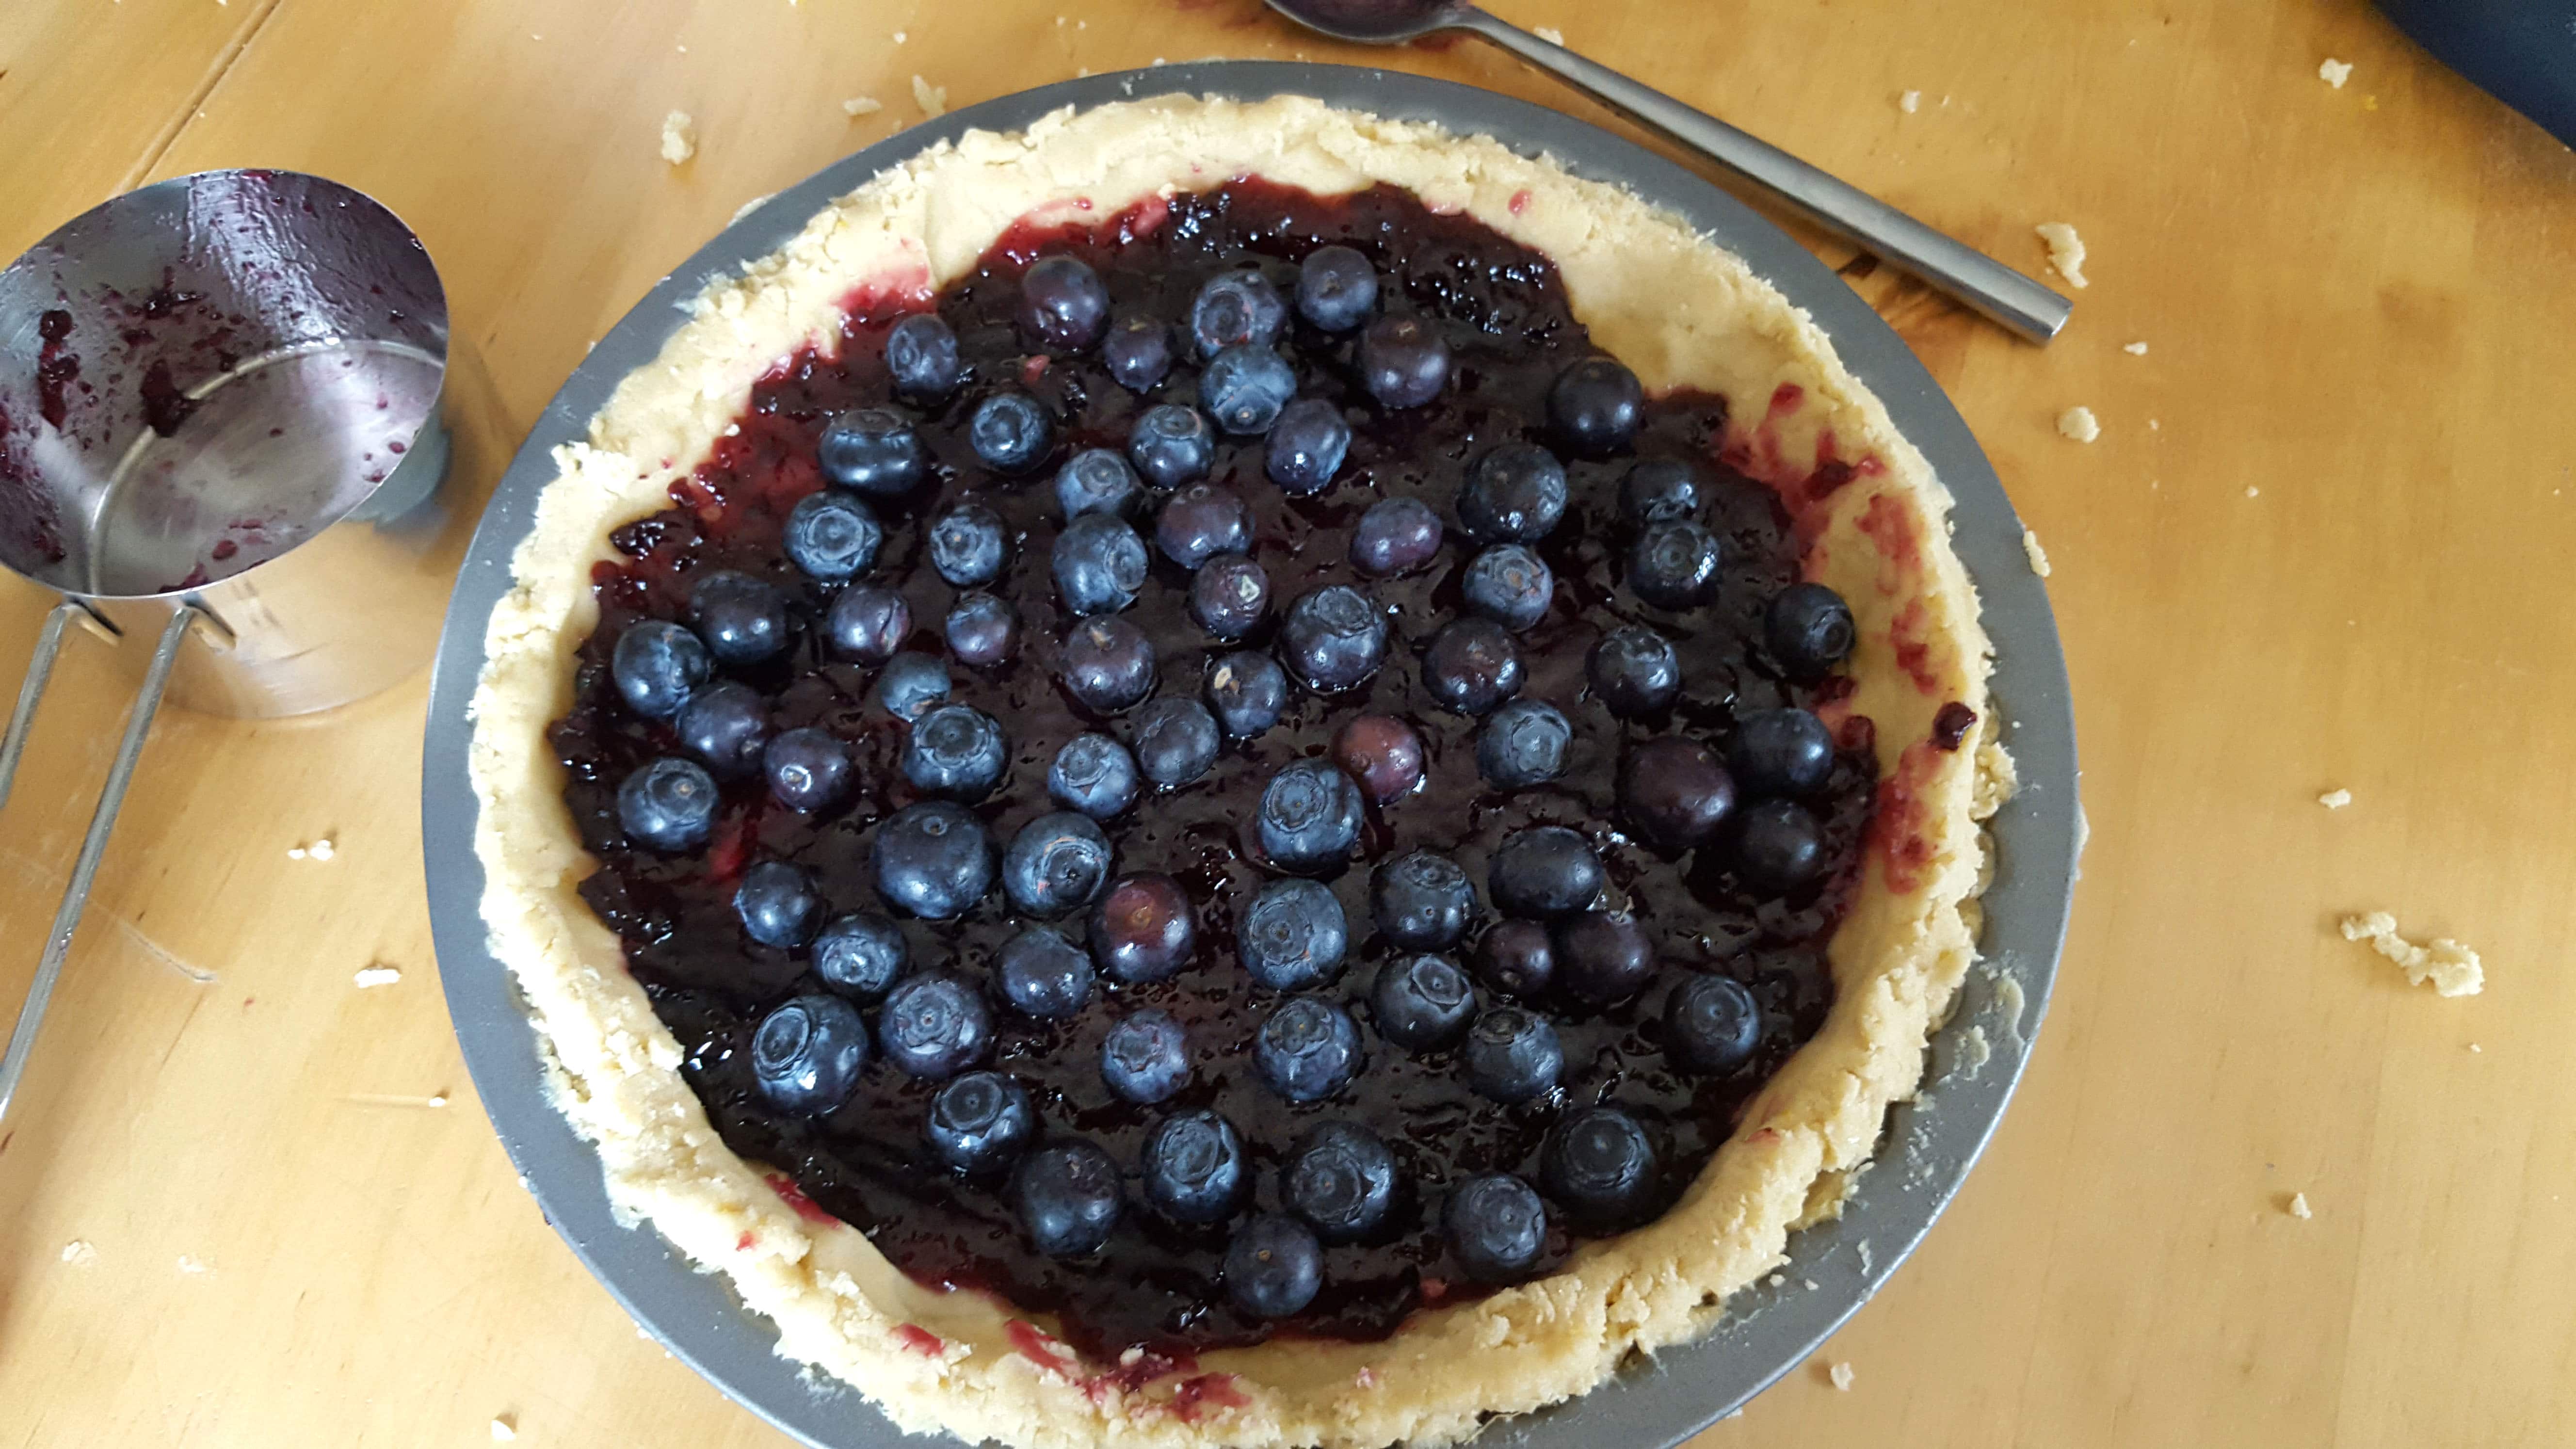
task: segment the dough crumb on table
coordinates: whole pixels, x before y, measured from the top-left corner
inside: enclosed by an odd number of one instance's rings
[[[2292,1194],[2283,1209],[2292,1217],[2303,1220],[2307,1220],[2313,1218],[2313,1211],[2303,1192]]]
[[[2031,571],[2036,575],[2047,578],[2052,572],[2050,561],[2034,531],[2025,527],[2022,537],[2023,546]]]
[[[856,96],[842,102],[842,108],[846,115],[854,118],[883,111],[883,103],[872,97],[866,96]]]
[[[685,112],[674,110],[666,115],[662,126],[660,146],[660,156],[668,163],[675,166],[685,163],[694,156],[697,144],[697,136],[692,118]]]
[[[2438,938],[2420,946],[2400,936],[2393,914],[2373,911],[2365,915],[2346,917],[2340,924],[2341,933],[2348,941],[2367,942],[2375,951],[2403,968],[2411,985],[2431,984],[2439,995],[2448,997],[2479,994],[2483,987],[2483,967],[2477,952],[2452,939]]]
[[[2047,246],[2051,265],[2069,285],[2082,290],[2089,285],[2082,268],[2087,256],[2087,248],[2074,227],[2068,223],[2054,222],[2040,224],[2034,229]]]
[[[1836,1390],[1843,1392],[1850,1392],[1856,1376],[1852,1365],[1847,1361],[1833,1363],[1828,1372],[1829,1379]]]
[[[2101,432],[2098,420],[2089,407],[2080,405],[2066,409],[2056,420],[2057,430],[2065,437],[2078,442],[2089,443],[2097,439]]]
[[[2353,801],[2349,789],[2338,788],[2318,795],[2318,803],[2329,810],[2338,810],[2347,806]]]
[[[947,89],[933,86],[917,73],[911,79],[911,86],[915,100],[928,117],[935,118],[944,114],[947,108]]]
[[[2333,88],[2340,89],[2345,86],[2354,68],[2353,64],[2327,57],[2320,66],[2317,74]]]

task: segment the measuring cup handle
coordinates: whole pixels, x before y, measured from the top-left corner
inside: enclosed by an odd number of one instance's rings
[[[41,1021],[62,968],[104,850],[170,676],[180,646],[200,611],[185,603],[175,611],[162,632],[58,909],[41,960],[0,1061],[0,1121],[4,1119],[32,1052]],[[63,630],[80,605],[68,600],[49,615],[4,741],[0,739],[0,803],[4,803],[40,696],[60,647]]]

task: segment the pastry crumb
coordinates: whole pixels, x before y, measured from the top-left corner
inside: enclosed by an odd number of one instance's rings
[[[2131,355],[2146,355],[2149,351],[2149,344],[2143,340],[2138,340],[2124,345],[2122,350]]]
[[[511,1442],[517,1438],[517,1433],[514,1425],[507,1416],[496,1416],[490,1422],[489,1430],[491,1438],[494,1442]]]
[[[1913,114],[1919,111],[1922,93],[1918,90],[1907,90],[1900,95],[1898,103],[1901,111],[1907,114]]]
[[[2057,419],[2056,426],[2061,435],[2078,442],[2089,443],[2097,439],[2101,432],[2098,420],[2089,407],[2080,405],[2066,409]]]
[[[2318,76],[2333,88],[2340,89],[2345,86],[2354,69],[2353,64],[2326,57],[2319,67]]]
[[[2061,222],[2039,224],[2035,230],[2048,247],[2050,264],[2069,285],[2082,290],[2090,285],[2082,270],[2088,250],[2073,225]]]
[[[843,100],[841,107],[846,115],[853,118],[878,113],[884,109],[882,102],[870,96],[858,96]]]
[[[2366,942],[2377,952],[2402,968],[2411,985],[2431,984],[2439,995],[2447,997],[2479,994],[2483,987],[2483,966],[2477,952],[2449,938],[2436,938],[2420,946],[2400,936],[2394,916],[2384,911],[2346,917],[2340,924],[2341,934],[2349,941]]]
[[[1551,27],[1537,27],[1532,31],[1537,37],[1555,45],[1564,46],[1566,42],[1562,32]]]
[[[2031,570],[2036,576],[2047,577],[2052,573],[2051,563],[2034,530],[2025,528],[2022,535],[2022,543]]]
[[[2303,1192],[2292,1194],[2283,1208],[2292,1217],[2303,1220],[2307,1220],[2313,1218],[2313,1211]]]
[[[1833,1363],[1828,1372],[1828,1376],[1833,1386],[1837,1391],[1848,1392],[1852,1389],[1856,1376],[1853,1366],[1847,1361]]]
[[[64,1263],[80,1267],[92,1266],[97,1261],[98,1255],[94,1246],[85,1240],[74,1239],[61,1249],[60,1260]]]
[[[177,1271],[185,1275],[202,1275],[211,1271],[211,1265],[190,1255],[182,1254],[176,1260]]]
[[[660,144],[660,155],[667,163],[676,166],[686,163],[694,156],[697,148],[697,136],[693,120],[687,113],[673,109],[663,120]]]
[[[928,117],[935,118],[944,114],[947,108],[947,88],[933,86],[917,73],[911,79],[912,91],[916,102]]]
[[[353,975],[353,983],[360,990],[396,984],[402,979],[400,969],[380,962],[360,969]]]
[[[2347,807],[2352,801],[2352,795],[2348,789],[2338,788],[2321,794],[2317,798],[2319,804],[2329,810],[2337,810]]]

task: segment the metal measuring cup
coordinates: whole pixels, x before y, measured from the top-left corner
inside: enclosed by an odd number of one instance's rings
[[[0,566],[64,596],[46,619],[0,749],[0,805],[4,802],[65,631],[76,623],[117,645],[112,656],[140,676],[140,689],[0,1066],[0,1118],[24,1070],[119,807],[165,690],[190,709],[240,718],[294,715],[354,701],[401,680],[426,661],[496,454],[485,431],[498,420],[460,339],[451,339],[445,292],[420,240],[381,203],[329,179],[252,169],[177,177],[113,199],[55,231],[0,274]]]

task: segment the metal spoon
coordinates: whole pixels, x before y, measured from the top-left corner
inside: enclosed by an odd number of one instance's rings
[[[2067,298],[1787,153],[1566,48],[1508,24],[1465,0],[1266,0],[1272,9],[1327,36],[1356,43],[1393,44],[1448,29],[1466,30],[1557,76],[1623,115],[1707,156],[1721,166],[1767,189],[1808,220],[1866,249],[1951,296],[2027,341],[2045,344],[2064,326],[2072,307]]]

